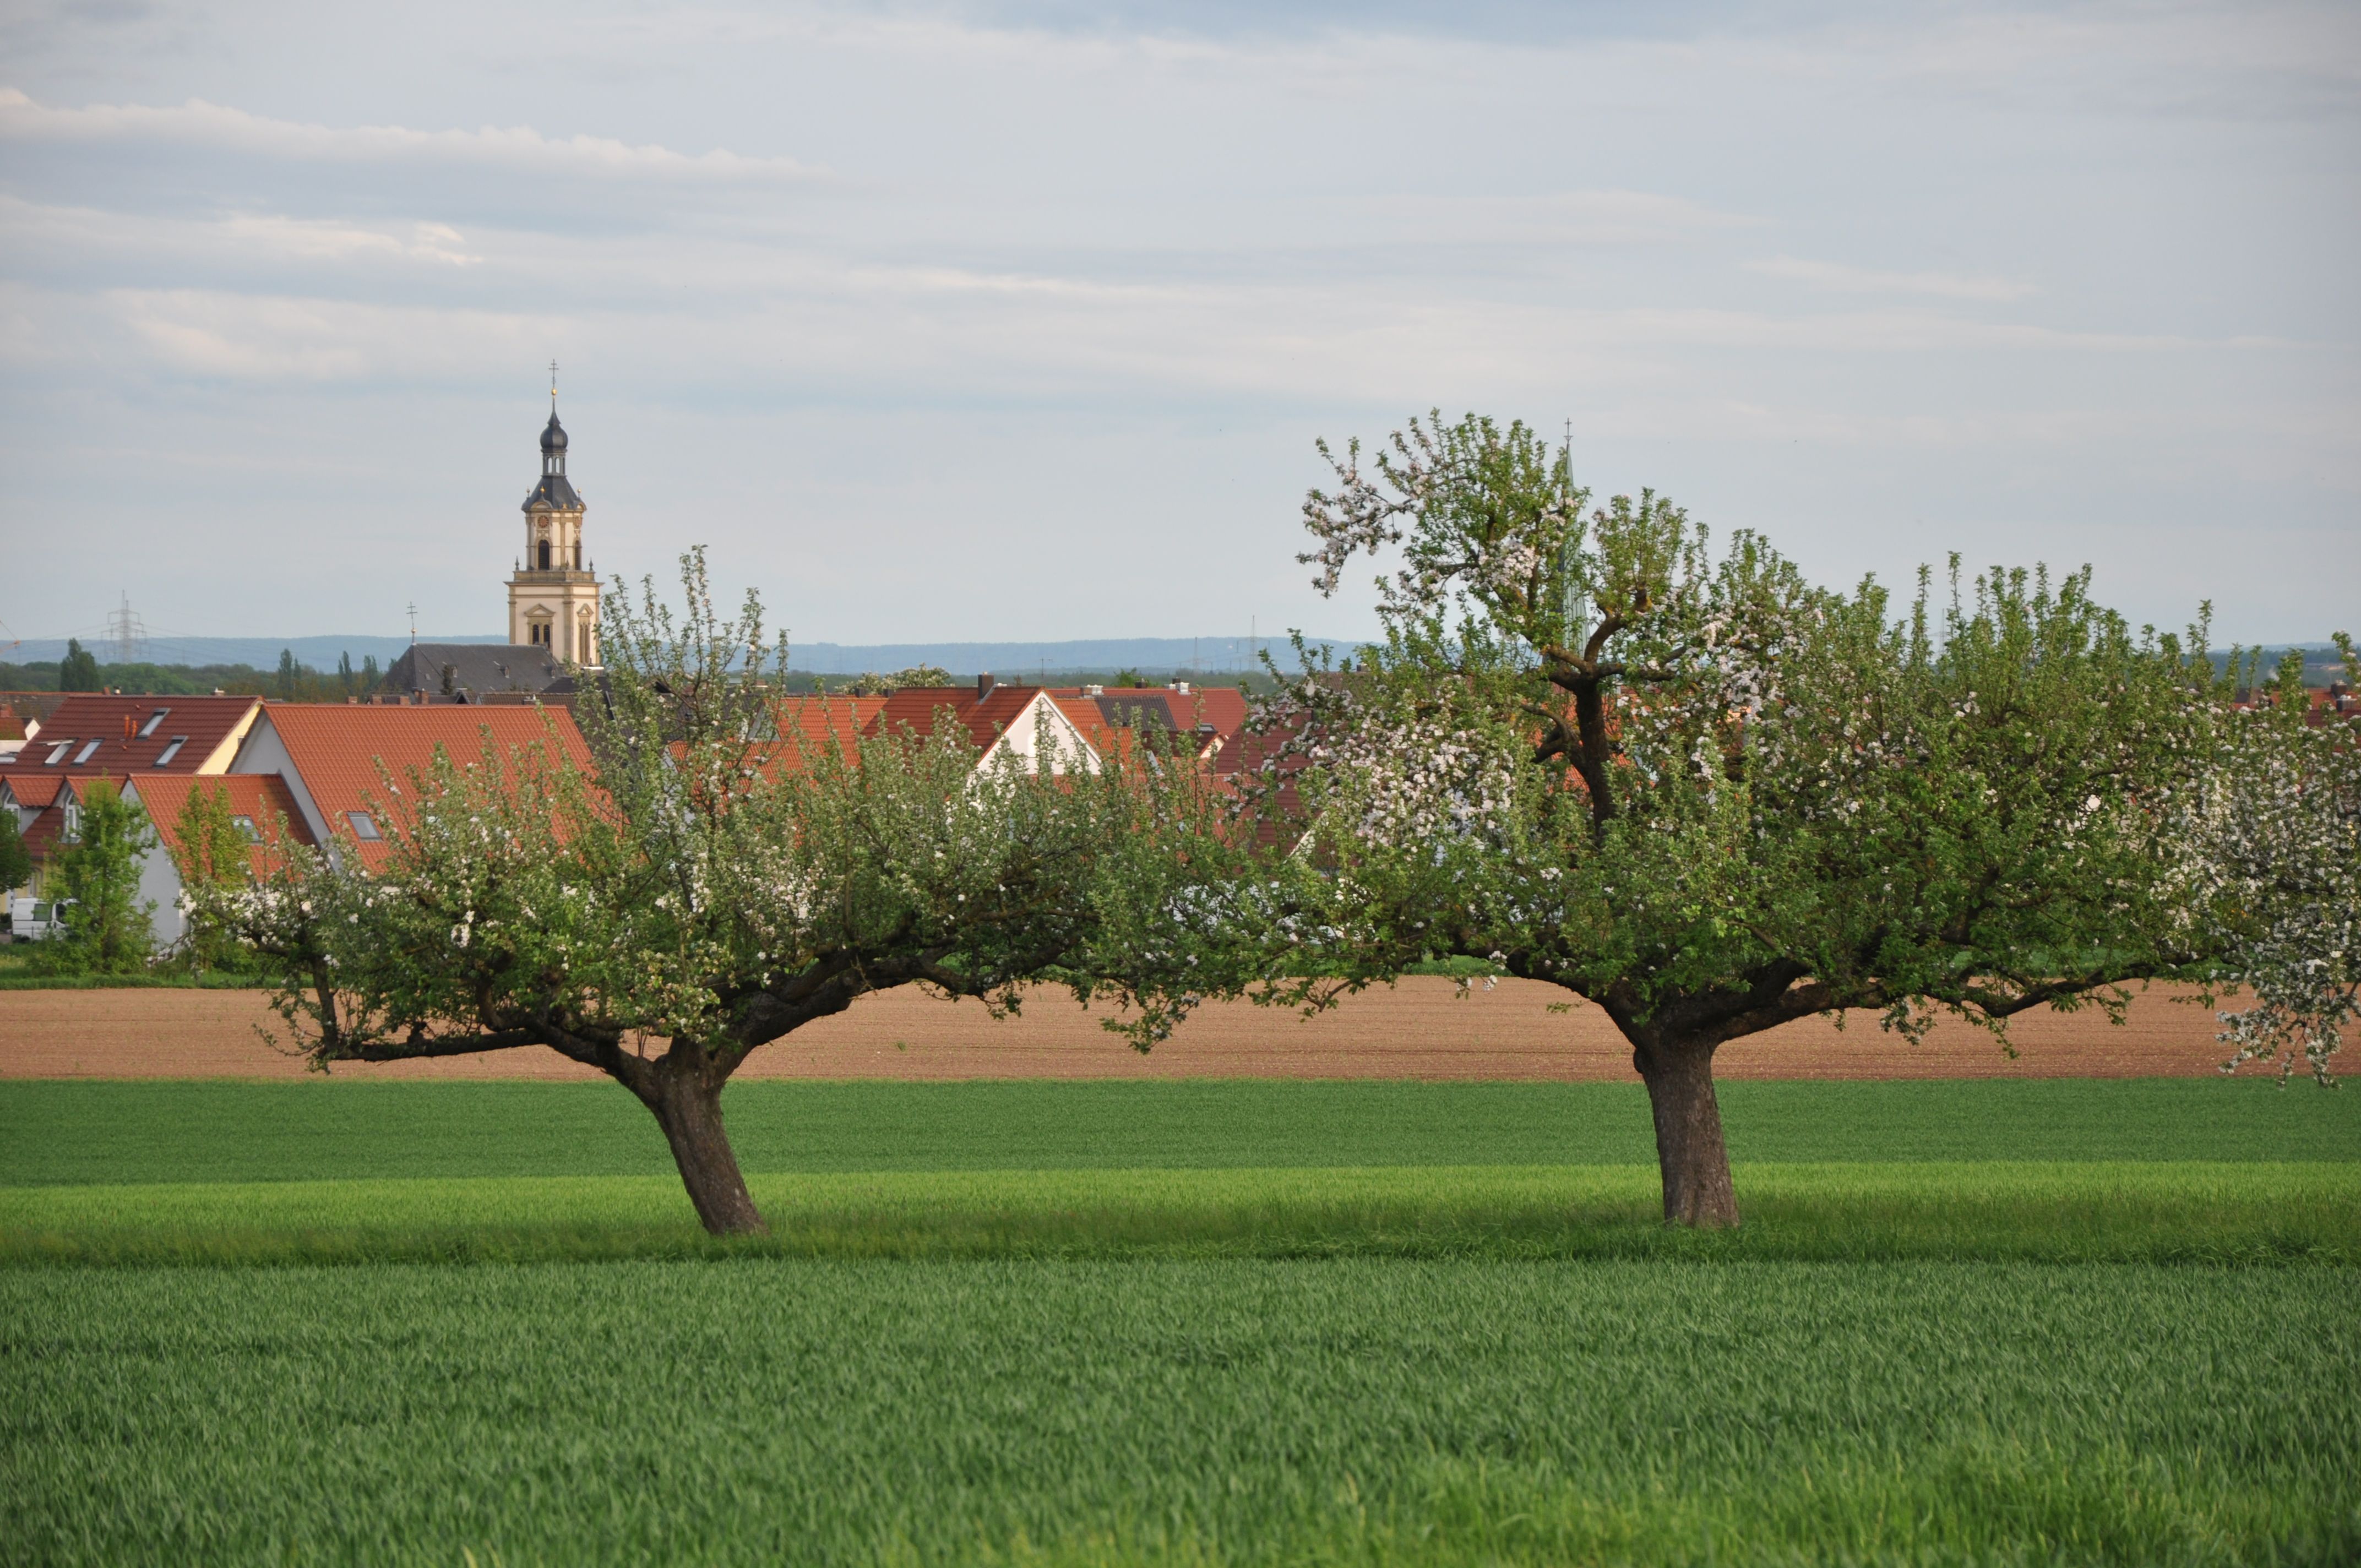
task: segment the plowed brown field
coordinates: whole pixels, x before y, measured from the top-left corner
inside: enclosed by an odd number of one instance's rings
[[[948,1003],[908,989],[866,997],[844,1014],[756,1051],[741,1070],[745,1077],[839,1079],[1272,1077],[1451,1080],[1633,1080],[1627,1048],[1601,1012],[1580,1002],[1564,1014],[1547,1010],[1565,993],[1535,982],[1510,981],[1462,996],[1448,979],[1415,978],[1353,998],[1313,1020],[1240,1003],[1204,1007],[1148,1057],[1139,1056],[1059,991],[1040,992],[1018,1018],[994,1022],[976,1003]],[[1814,1018],[1724,1046],[1716,1063],[1722,1078],[1866,1079],[2194,1076],[2213,1072],[2224,1055],[2212,1014],[2165,987],[2137,996],[2125,1027],[2111,1026],[2098,1010],[2027,1014],[2011,1028],[2019,1057],[2011,1060],[1987,1033],[1949,1020],[1916,1047],[1854,1015],[1845,1028]],[[256,1031],[276,1022],[258,993],[212,990],[0,991],[0,1078],[296,1078],[306,1070],[300,1060],[274,1050]],[[543,1047],[463,1058],[337,1068],[357,1078],[572,1079],[598,1076]]]

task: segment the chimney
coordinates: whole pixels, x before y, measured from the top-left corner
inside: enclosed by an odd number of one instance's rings
[[[1191,687],[1187,681],[1176,682],[1175,688],[1176,694],[1184,696],[1190,695]]]
[[[995,683],[993,675],[988,672],[979,674],[977,677],[977,697],[979,701],[987,697],[994,688]]]
[[[127,712],[123,715],[124,740],[126,744],[134,738],[135,730],[135,722],[133,715]]]

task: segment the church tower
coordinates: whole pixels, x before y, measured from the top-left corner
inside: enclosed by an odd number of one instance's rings
[[[552,413],[540,439],[542,460],[539,482],[524,501],[525,553],[508,587],[510,642],[544,647],[562,661],[595,669],[599,663],[598,639],[598,588],[595,572],[586,568],[581,533],[585,504],[566,477],[567,436],[557,417],[553,365]]]

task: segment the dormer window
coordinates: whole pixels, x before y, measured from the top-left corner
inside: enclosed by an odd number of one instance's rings
[[[81,817],[81,809],[77,804],[70,801],[62,807],[63,824],[61,837],[70,841],[79,841]]]
[[[184,735],[172,737],[168,744],[150,765],[159,768],[169,765],[179,752],[189,738]]]
[[[149,718],[137,732],[137,738],[143,739],[151,738],[168,715],[170,709],[159,708],[153,712]]]
[[[74,760],[76,766],[88,762],[102,743],[102,739],[94,738],[85,742]]]

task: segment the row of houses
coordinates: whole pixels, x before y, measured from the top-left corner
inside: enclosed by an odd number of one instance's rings
[[[279,835],[375,866],[387,853],[386,784],[430,766],[437,748],[463,762],[479,753],[486,738],[505,750],[554,740],[579,765],[589,754],[566,707],[423,701],[295,703],[241,696],[144,696],[76,694],[49,705],[38,719],[10,712],[0,722],[0,809],[12,812],[34,866],[30,879],[8,896],[39,901],[52,857],[78,839],[82,809],[93,787],[104,784],[143,808],[158,840],[143,863],[140,899],[153,904],[153,937],[160,948],[182,937],[178,825],[193,790],[222,791],[259,865]],[[1183,747],[1216,771],[1237,767],[1247,703],[1237,688],[1002,685],[984,674],[972,686],[906,688],[888,696],[785,698],[780,723],[814,740],[903,731],[929,735],[943,722],[963,728],[987,762],[1006,751],[1037,771],[1093,771],[1122,757],[1144,732],[1157,732],[1161,745]]]

